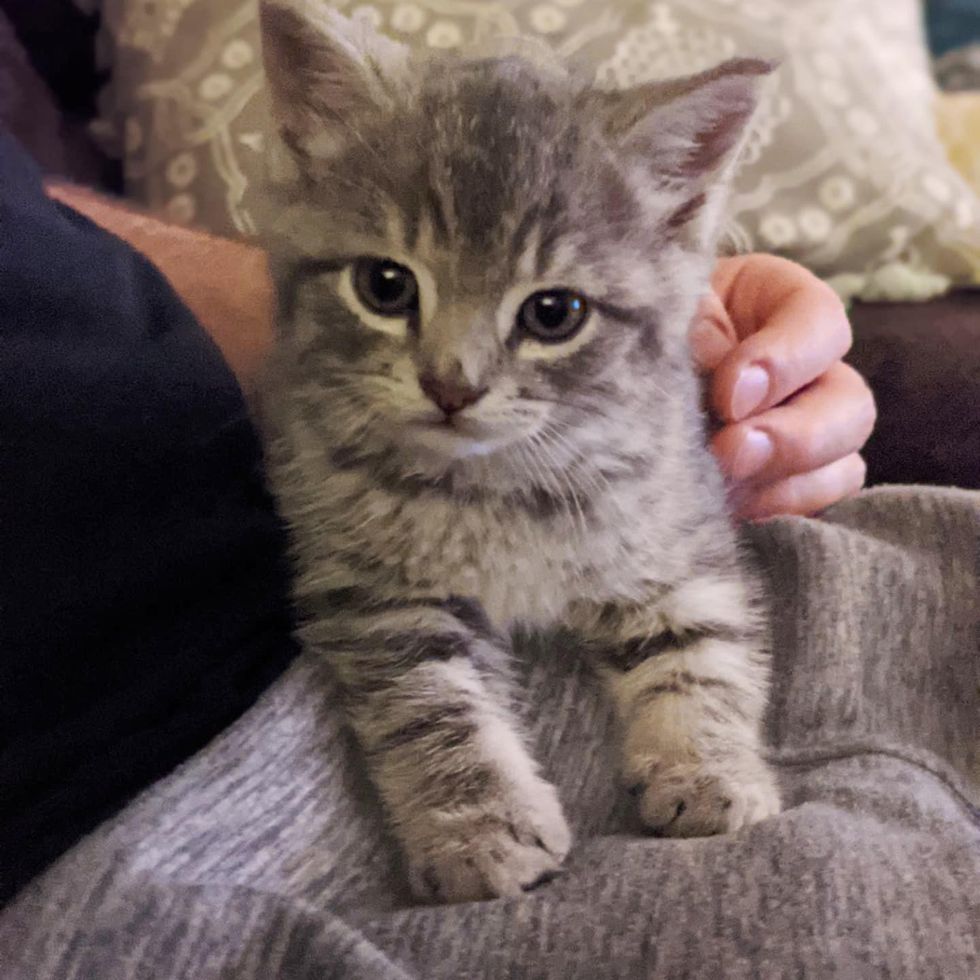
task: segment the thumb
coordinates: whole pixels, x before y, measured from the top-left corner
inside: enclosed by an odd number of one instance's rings
[[[726,356],[738,343],[737,335],[732,321],[721,300],[713,290],[701,299],[689,333],[689,339],[695,364],[699,371],[704,374],[709,374],[714,371]]]

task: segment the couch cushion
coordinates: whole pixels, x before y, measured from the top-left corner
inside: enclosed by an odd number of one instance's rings
[[[60,132],[61,124],[58,111],[50,92],[33,67],[11,23],[0,8],[0,125],[15,135],[44,169],[53,172],[63,172],[66,163],[65,148]]]
[[[103,76],[95,69],[95,40],[99,17],[80,8],[97,8],[99,0],[0,0],[0,123],[26,147],[45,172],[114,191],[121,189],[121,167],[98,150],[87,126],[95,114],[95,101]]]
[[[980,292],[966,290],[926,304],[858,304],[851,310],[856,340],[848,360],[866,376],[878,402],[879,422],[866,450],[869,483],[928,483],[980,488]]]

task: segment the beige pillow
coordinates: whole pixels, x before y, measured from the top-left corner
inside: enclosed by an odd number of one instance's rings
[[[939,130],[948,154],[953,163],[978,194],[980,194],[980,92],[952,92],[941,95],[937,106]]]
[[[382,31],[420,47],[451,48],[503,34],[521,33],[540,37],[587,68],[605,85],[623,85],[698,70],[736,54],[759,54],[783,60],[747,149],[731,208],[730,241],[735,250],[770,250],[800,261],[826,277],[852,272],[859,279],[883,267],[938,274],[958,282],[974,281],[980,268],[980,204],[946,156],[933,117],[935,94],[916,0],[671,0],[665,3],[628,0],[511,0],[502,3],[467,0],[333,0],[333,5],[372,20]],[[265,112],[255,0],[106,0],[107,43],[115,74],[106,98],[105,116],[124,149],[127,184],[133,196],[178,221],[198,224],[220,233],[250,234],[256,231],[247,191],[260,174]]]

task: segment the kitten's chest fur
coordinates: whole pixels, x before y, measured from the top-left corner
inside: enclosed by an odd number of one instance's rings
[[[393,597],[458,595],[479,599],[491,621],[503,628],[519,624],[542,628],[560,620],[569,604],[579,601],[637,600],[690,574],[691,536],[705,533],[695,498],[678,486],[657,491],[641,477],[624,481],[581,504],[569,501],[550,509],[490,493],[459,498],[434,489],[411,492],[379,485],[364,471],[320,470],[296,464],[290,465],[272,465],[273,481],[292,534],[297,566],[297,592],[300,600],[350,585],[364,586]]]

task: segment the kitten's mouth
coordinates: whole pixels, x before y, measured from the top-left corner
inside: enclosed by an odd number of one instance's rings
[[[433,420],[427,420],[417,424],[421,425],[424,428],[437,429],[447,429],[459,431],[460,427],[460,423],[456,416],[445,415],[440,418]]]
[[[449,414],[440,412],[427,414],[412,421],[411,426],[426,431],[433,431],[456,435],[461,438],[484,438],[494,429],[484,421],[465,412]]]
[[[511,442],[514,436],[508,437],[496,429],[477,419],[463,415],[443,416],[439,418],[432,417],[413,421],[407,428],[410,440],[423,450],[453,459],[458,459],[478,455],[489,455]]]
[[[476,420],[454,416],[446,416],[438,420],[421,423],[423,429],[450,434],[462,439],[485,438],[493,431],[489,426]]]

